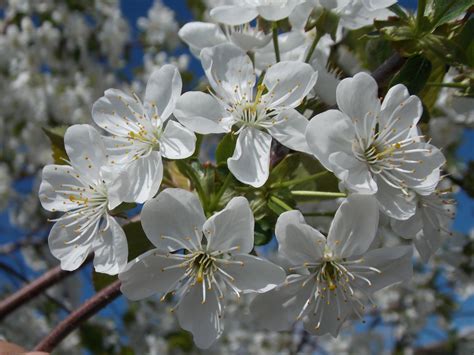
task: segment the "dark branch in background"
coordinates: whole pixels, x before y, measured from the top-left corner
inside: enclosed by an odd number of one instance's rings
[[[36,296],[40,294],[50,287],[64,279],[88,264],[94,258],[90,254],[81,266],[81,267],[73,272],[65,271],[58,266],[48,271],[13,294],[9,296],[0,302],[0,321],[19,307],[33,299]]]
[[[35,347],[35,351],[51,352],[64,339],[74,330],[91,317],[109,304],[121,295],[120,288],[121,284],[120,280],[117,280],[96,294],[88,300],[78,309],[66,318],[46,337]]]
[[[25,283],[29,283],[31,281],[30,280],[7,264],[0,261],[0,270],[2,270],[9,275],[10,275],[20,280]],[[62,302],[51,296],[46,293],[45,292],[45,297],[51,302],[63,310],[69,313],[72,311]]]
[[[375,79],[379,86],[379,87],[383,85],[387,81],[391,78],[391,76],[397,72],[403,65],[407,59],[400,56],[397,52],[390,57],[375,70],[371,75]]]

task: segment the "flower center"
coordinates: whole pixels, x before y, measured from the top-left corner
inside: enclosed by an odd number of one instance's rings
[[[318,331],[324,316],[325,306],[335,302],[337,308],[337,312],[336,316],[337,320],[341,320],[341,302],[351,305],[354,312],[361,320],[363,320],[361,312],[366,308],[358,297],[362,295],[368,298],[371,303],[374,304],[370,296],[366,291],[365,287],[373,285],[367,276],[374,273],[381,273],[381,271],[373,267],[362,265],[363,259],[354,260],[348,261],[344,259],[340,260],[335,259],[328,253],[322,260],[312,263],[306,263],[292,267],[290,271],[301,269],[305,269],[309,271],[309,275],[302,275],[292,280],[291,283],[302,281],[301,286],[305,288],[308,284],[312,284],[310,295],[300,312],[297,319],[301,319],[305,314],[310,305],[314,304],[313,314],[318,316],[318,321],[314,329]]]

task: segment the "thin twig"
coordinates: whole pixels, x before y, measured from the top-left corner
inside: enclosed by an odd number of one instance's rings
[[[57,266],[42,275],[13,294],[9,296],[0,302],[0,321],[21,306],[34,298],[50,287],[74,273],[74,272],[65,271],[60,268],[60,266]],[[93,258],[91,253],[87,258],[78,270],[91,262]]]
[[[17,271],[7,264],[0,261],[0,269],[4,271],[6,273],[20,280],[24,283],[29,283],[30,281],[29,279],[22,274]],[[54,297],[49,295],[45,292],[45,297],[51,302],[53,303],[60,308],[68,313],[72,312],[71,311],[65,304]]]
[[[58,344],[85,321],[87,320],[113,301],[121,294],[120,289],[121,283],[119,279],[100,291],[80,306],[76,311],[72,313],[53,329],[51,333],[47,336],[35,347],[34,351],[40,351],[49,352],[53,351]]]

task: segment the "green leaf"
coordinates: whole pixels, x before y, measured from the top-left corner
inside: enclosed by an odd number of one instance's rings
[[[137,205],[136,203],[132,203],[124,202],[122,203],[114,209],[110,211],[110,214],[113,215],[117,215],[132,209],[136,207]]]
[[[394,77],[390,83],[390,87],[391,87],[397,84],[402,84],[406,86],[411,94],[414,95],[418,94],[424,87],[431,73],[432,67],[431,62],[427,59],[420,55],[412,57],[408,59],[401,69]]]
[[[268,180],[267,185],[270,185],[274,183],[284,181],[291,180],[295,177],[295,173],[297,169],[300,164],[300,154],[289,154],[274,167],[271,172]]]
[[[194,349],[194,345],[191,333],[183,330],[168,333],[165,337],[168,343],[168,347],[172,350],[180,350],[186,353],[190,353]]]
[[[69,160],[65,149],[64,142],[64,135],[68,127],[66,126],[60,126],[51,128],[43,127],[42,129],[48,137],[51,143],[52,153],[53,159],[55,164],[66,165],[66,161]]]
[[[255,227],[254,244],[256,246],[260,246],[268,244],[271,240],[273,236],[273,232],[269,224],[264,222],[266,222],[266,220],[262,220],[262,221],[256,223]]]
[[[434,83],[442,83],[447,70],[447,68],[443,61],[438,57],[431,58],[432,70],[430,75],[427,82]],[[422,100],[424,104],[430,111],[433,109],[439,94],[441,87],[433,86],[426,86],[418,95]]]
[[[431,24],[434,29],[440,26],[457,18],[467,11],[471,6],[474,6],[474,0],[433,0],[432,5]]]
[[[110,275],[93,271],[92,276],[93,285],[96,292],[97,292],[108,286],[118,279],[116,275]]]
[[[145,234],[142,227],[140,222],[133,222],[124,226],[123,228],[126,234],[127,238],[129,253],[128,257],[129,261],[146,252],[154,248],[153,244],[149,240]]]
[[[228,158],[232,156],[236,145],[237,140],[237,136],[231,132],[225,135],[222,139],[217,146],[216,151],[216,160],[217,164],[226,164]]]

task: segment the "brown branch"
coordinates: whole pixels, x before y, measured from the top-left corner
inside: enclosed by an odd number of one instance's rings
[[[50,287],[74,273],[92,261],[93,257],[91,253],[78,269],[72,272],[62,270],[60,266],[54,267],[13,294],[9,296],[0,302],[0,321],[19,307],[33,299],[36,296],[40,294]]]
[[[82,305],[74,312],[66,318],[47,336],[35,347],[34,351],[40,351],[49,352],[53,351],[55,347],[83,322],[87,320],[103,308],[113,301],[121,294],[120,289],[121,284],[120,280],[117,280],[100,291]]]
[[[383,85],[387,80],[403,66],[407,59],[401,56],[397,52],[390,57],[375,70],[371,75],[375,79],[379,86]]]

